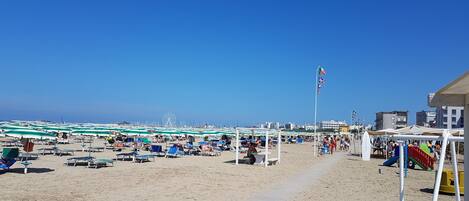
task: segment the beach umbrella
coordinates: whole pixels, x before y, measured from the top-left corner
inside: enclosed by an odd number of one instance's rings
[[[25,129],[30,129],[30,128],[22,126],[15,125],[5,124],[6,125],[1,125],[0,128],[0,130],[10,130]]]
[[[131,129],[133,130],[127,129],[129,130],[124,130],[123,129],[122,134],[128,135],[132,135],[143,136],[147,135],[147,136],[152,134],[152,132],[150,132],[147,130],[139,130]]]
[[[42,130],[49,132],[57,132],[68,133],[72,131],[72,129],[63,127],[49,126],[45,127],[42,127]]]
[[[55,140],[56,138],[55,134],[47,133],[47,132],[30,129],[15,129],[11,130],[8,130],[3,133],[4,135],[12,137],[20,138],[39,139],[46,139]]]
[[[112,135],[112,132],[108,130],[93,130],[90,129],[86,130],[74,130],[73,129],[72,134],[80,135],[91,136],[95,136],[106,137]]]
[[[84,136],[88,136],[90,137],[89,146],[89,155],[91,158],[91,150],[90,150],[92,146],[92,136],[106,137],[112,135],[112,132],[108,130],[76,130],[72,131],[72,134],[75,134]],[[84,151],[84,143],[82,143],[82,147]]]
[[[184,133],[179,132],[181,131],[171,130],[158,130],[154,133],[165,135],[179,135]]]

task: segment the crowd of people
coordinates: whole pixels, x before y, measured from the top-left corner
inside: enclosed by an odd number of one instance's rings
[[[332,154],[336,151],[338,150],[341,151],[348,151],[350,147],[350,138],[346,136],[339,136],[331,135],[323,138],[322,145],[323,145],[322,149],[322,153],[324,154],[327,153]]]

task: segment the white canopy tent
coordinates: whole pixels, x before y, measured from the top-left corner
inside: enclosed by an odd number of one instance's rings
[[[464,116],[467,118],[464,118],[464,133],[469,133],[469,75],[469,70],[467,72],[452,82],[448,84],[442,88],[436,93],[431,101],[430,106],[436,107],[443,106],[464,106]],[[469,143],[464,143],[464,161],[469,161]],[[467,186],[469,185],[469,181],[467,178],[464,182],[464,185]],[[465,169],[469,169],[466,162],[464,165]]]
[[[265,167],[267,167],[269,163],[269,149],[268,151],[269,136],[271,132],[270,130],[265,130],[265,156],[264,163]],[[236,153],[235,158],[235,164],[238,165],[239,163],[239,155],[240,149],[239,151],[240,141],[240,130],[238,129],[236,129],[236,144],[235,149]],[[277,164],[280,163],[281,157],[281,132],[279,131],[277,131],[277,159],[276,157]],[[255,133],[255,130],[252,130],[252,133]]]

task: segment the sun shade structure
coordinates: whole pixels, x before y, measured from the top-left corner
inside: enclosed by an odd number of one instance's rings
[[[455,80],[445,86],[435,93],[429,105],[433,107],[448,106],[464,106],[464,133],[469,132],[469,71],[464,74]],[[464,161],[469,161],[469,143],[466,143],[464,138]],[[465,178],[464,184],[465,186],[469,185],[469,180]],[[463,169],[468,169],[467,163],[464,164],[465,168]]]
[[[51,126],[49,127],[43,127],[42,130],[49,132],[59,132],[68,133],[72,131],[70,128],[61,127]]]
[[[25,129],[30,129],[30,128],[22,126],[12,125],[6,124],[4,125],[0,125],[0,130],[10,130]]]
[[[125,130],[120,132],[125,135],[141,136],[148,136],[153,134],[154,133],[147,131],[149,130]]]
[[[13,130],[9,130],[5,132],[4,131],[4,135],[12,137],[20,138],[37,139],[48,139],[52,140],[56,139],[56,138],[55,134],[45,132],[36,130],[28,129],[17,129]]]
[[[113,133],[111,131],[107,130],[75,130],[71,133],[74,134],[79,135],[96,136],[109,136]]]

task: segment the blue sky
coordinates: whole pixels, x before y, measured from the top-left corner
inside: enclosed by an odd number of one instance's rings
[[[186,123],[248,124],[265,121],[313,122],[314,70],[319,63],[327,69],[326,83],[319,98],[319,119],[349,120],[351,112],[354,108],[365,121],[372,122],[376,111],[389,110],[409,110],[411,119],[415,119],[415,112],[426,108],[426,96],[469,69],[469,2],[422,2],[330,1],[244,1],[235,1],[12,1],[0,3],[0,63],[2,92],[0,97],[0,119],[41,119],[52,120],[110,122],[122,120],[146,122],[159,122],[165,113],[174,113],[179,121]]]

